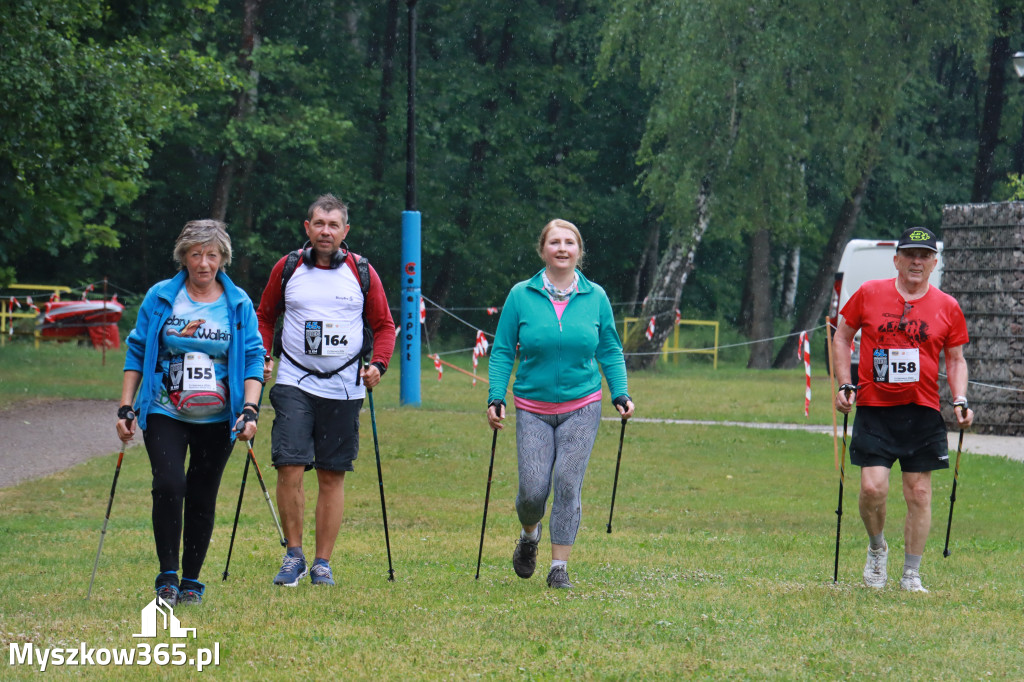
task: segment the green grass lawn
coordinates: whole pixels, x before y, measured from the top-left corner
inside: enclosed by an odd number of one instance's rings
[[[183,626],[198,629],[186,651],[219,645],[220,664],[202,672],[213,679],[829,679],[1022,679],[1022,517],[1016,502],[1024,493],[1021,463],[979,455],[963,455],[949,559],[941,557],[953,472],[936,474],[932,531],[921,572],[930,594],[904,594],[894,584],[878,593],[859,586],[867,541],[856,509],[857,469],[847,468],[839,583],[832,585],[838,479],[830,437],[803,432],[655,423],[631,423],[626,430],[612,534],[605,532],[620,428],[615,419],[602,424],[584,487],[584,520],[569,567],[575,590],[554,592],[543,585],[550,549],[542,543],[537,574],[528,581],[515,577],[510,563],[518,528],[513,506],[516,484],[513,428],[499,434],[480,579],[474,581],[491,439],[483,416],[486,388],[452,372],[440,382],[425,368],[421,408],[398,407],[397,371],[374,394],[396,581],[389,582],[369,413],[364,412],[361,456],[347,480],[346,513],[333,562],[337,588],[278,588],[270,584],[283,554],[269,511],[251,470],[227,581],[222,580],[244,461],[240,446],[225,473],[214,537],[204,570],[206,604],[175,610]],[[0,638],[10,659],[11,646],[121,648],[186,640],[139,639],[141,609],[151,600],[156,566],[149,514],[149,469],[144,450],[137,446],[126,454],[91,601],[85,598],[117,456],[115,452],[59,474],[0,491]],[[761,373],[726,367],[714,372],[694,363],[630,378],[641,416],[802,422],[803,371]],[[188,667],[49,667],[47,675],[114,679],[161,679],[186,675]],[[901,569],[903,504],[895,477],[888,524],[891,577]],[[255,449],[272,493],[274,484],[265,423]],[[812,405],[811,422],[831,424],[824,379]],[[305,547],[311,547],[316,480],[309,476]],[[39,668],[9,663],[3,679],[36,679]],[[107,373],[119,387],[121,365],[108,358]]]

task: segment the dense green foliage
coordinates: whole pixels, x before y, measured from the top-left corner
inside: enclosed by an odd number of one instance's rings
[[[588,250],[587,270],[620,303],[645,297],[651,277],[638,277],[651,225],[660,228],[662,249],[693,221],[693,198],[703,177],[711,181],[711,220],[680,306],[687,314],[735,322],[741,318],[750,234],[770,231],[772,254],[762,281],[776,291],[781,274],[780,258],[797,246],[802,249],[801,301],[841,206],[863,172],[872,175],[855,236],[889,237],[910,223],[937,227],[942,204],[969,201],[989,64],[986,50],[999,31],[1024,48],[1019,8],[1008,6],[1002,29],[996,0],[913,2],[643,2],[612,0],[588,3],[540,0],[497,5],[460,0],[417,3],[417,209],[423,213],[423,291],[431,299],[455,308],[500,305],[509,285],[539,268],[532,243],[544,221],[560,215],[581,225]],[[270,268],[281,253],[302,243],[305,207],[319,193],[332,190],[351,204],[351,246],[375,262],[395,302],[398,281],[400,213],[405,207],[407,2],[355,3],[342,0],[191,0],[175,3],[18,0],[8,4],[0,34],[0,206],[0,267],[24,282],[82,283],[107,277],[136,294],[171,271],[171,244],[185,220],[212,215],[221,201],[237,249],[234,277],[257,299]],[[993,166],[996,200],[1012,195],[1005,174],[1014,168],[1024,90],[1010,79],[1000,98],[1004,105]],[[464,311],[473,324],[488,325],[483,311]],[[462,337],[455,322],[441,330]]]
[[[163,132],[195,111],[194,94],[220,87],[223,75],[215,62],[197,55],[189,44],[176,41],[174,31],[187,30],[213,9],[205,2],[188,1],[178,15],[160,11],[145,31],[137,26],[117,26],[114,15],[101,2],[90,0],[69,3],[50,0],[6,2],[0,32],[0,118],[3,134],[0,138],[0,203],[4,225],[0,235],[0,264],[32,275],[33,267],[20,259],[28,254],[56,256],[74,253],[80,262],[90,264],[97,247],[114,247],[127,227],[117,223],[116,212],[139,197],[152,150]]]

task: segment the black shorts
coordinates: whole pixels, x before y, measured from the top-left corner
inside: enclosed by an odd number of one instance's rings
[[[949,468],[949,453],[946,426],[938,410],[914,404],[895,406],[857,406],[850,449],[850,463],[859,466],[884,466],[890,469],[897,459],[903,472],[924,472]]]
[[[272,463],[275,467],[293,465],[304,466],[307,471],[313,468],[332,471],[354,471],[353,463],[358,456],[359,440],[359,413],[364,399],[346,400],[324,398],[310,394],[294,386],[276,385],[270,391],[270,400],[275,412],[271,438],[272,444]]]

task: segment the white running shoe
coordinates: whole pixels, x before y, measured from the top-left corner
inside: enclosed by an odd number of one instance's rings
[[[867,553],[867,558],[863,573],[864,583],[869,587],[875,589],[881,589],[885,587],[887,580],[887,567],[888,547],[887,545],[880,549],[874,550],[869,547]]]
[[[922,585],[918,569],[908,568],[904,570],[903,575],[900,581],[900,585],[901,589],[911,592],[921,592],[925,593],[929,592]]]

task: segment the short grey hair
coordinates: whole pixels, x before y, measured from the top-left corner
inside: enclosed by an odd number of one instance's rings
[[[330,193],[318,196],[309,207],[307,213],[307,220],[312,220],[314,212],[318,209],[326,213],[336,211],[340,211],[343,216],[343,224],[348,225],[348,206],[334,195]]]
[[[188,250],[198,245],[206,246],[211,245],[217,246],[222,256],[221,271],[229,266],[232,259],[232,247],[226,224],[220,221],[211,219],[188,221],[176,241],[173,256],[175,262],[180,270],[184,267],[184,263]]]

